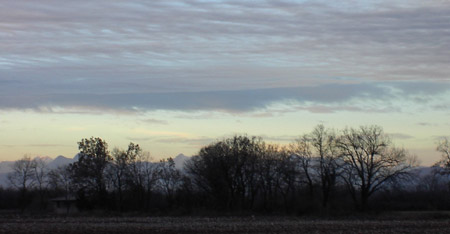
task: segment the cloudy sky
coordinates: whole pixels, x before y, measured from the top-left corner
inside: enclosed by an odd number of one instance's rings
[[[82,138],[97,136],[104,138],[110,146],[124,148],[131,141],[139,144],[156,159],[181,154],[193,155],[203,146],[217,139],[243,133],[261,136],[269,142],[287,143],[321,123],[328,127],[340,129],[374,124],[382,126],[397,146],[404,147],[418,156],[426,166],[440,159],[434,148],[439,137],[450,135],[450,0],[301,1],[215,1],[183,0],[121,1],[1,0],[0,5],[0,160],[16,160],[25,154],[55,157],[60,154],[71,157],[77,153],[77,142]]]

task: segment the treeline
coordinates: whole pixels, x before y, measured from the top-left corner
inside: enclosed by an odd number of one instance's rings
[[[9,178],[12,188],[0,190],[0,208],[19,208],[23,210],[49,210],[51,199],[57,197],[75,200],[79,210],[100,210],[118,212],[145,212],[157,214],[187,214],[247,212],[260,213],[294,214],[347,212],[351,211],[409,209],[450,209],[449,180],[445,180],[450,168],[449,144],[447,138],[441,141],[437,148],[444,156],[435,172],[423,177],[417,177],[416,160],[403,149],[395,147],[380,126],[365,126],[337,131],[318,125],[311,133],[303,135],[287,146],[268,144],[258,137],[236,136],[218,141],[202,148],[197,155],[186,161],[182,169],[177,169],[173,159],[169,158],[156,163],[151,161],[149,153],[143,152],[139,145],[132,143],[124,150],[116,148],[109,152],[107,142],[99,138],[82,139],[78,144],[80,152],[77,162],[52,170],[48,169],[42,160],[26,157],[15,162]]]

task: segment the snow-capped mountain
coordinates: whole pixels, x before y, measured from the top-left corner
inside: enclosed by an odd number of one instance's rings
[[[184,163],[191,157],[185,156],[185,155],[180,153],[180,154],[175,157],[174,159],[175,167],[180,170],[184,167]]]
[[[14,163],[14,161],[2,161],[4,162],[0,162],[0,173],[7,173],[12,171],[12,167]]]
[[[42,156],[35,157],[35,159],[37,158],[44,161],[47,165],[47,168],[51,170],[51,169],[55,169],[61,166],[69,165],[69,164],[77,161],[79,157],[79,153],[72,158],[70,158],[60,155],[53,159],[49,157],[40,157]],[[4,162],[0,162],[0,186],[4,187],[8,187],[9,186],[8,179],[7,180],[8,173],[12,172],[12,168],[14,164],[15,161],[2,161]],[[179,154],[174,158],[175,166],[178,169],[182,169],[184,165],[185,161],[187,161],[190,157],[186,156],[183,154]]]
[[[68,158],[61,155],[55,158],[55,159],[48,163],[48,167],[51,169],[54,169],[58,167],[67,165],[76,161],[75,157],[73,158]]]
[[[60,166],[64,166],[76,161],[75,159],[76,155],[74,158],[68,158],[60,155],[54,159],[47,157],[38,156],[33,159],[39,159],[43,161],[47,164],[48,169],[55,169]],[[0,186],[4,187],[8,187],[9,183],[7,178],[9,173],[13,171],[12,168],[15,162],[16,161],[2,161],[4,162],[0,162]]]

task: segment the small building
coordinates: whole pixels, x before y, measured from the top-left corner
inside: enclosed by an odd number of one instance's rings
[[[75,196],[71,195],[67,195],[69,196],[63,196],[51,199],[50,200],[51,204],[52,202],[53,211],[58,214],[69,214],[78,213],[78,209],[76,205],[77,200]]]

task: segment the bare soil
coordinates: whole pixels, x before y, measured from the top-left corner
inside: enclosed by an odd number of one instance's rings
[[[63,234],[94,233],[190,233],[212,233],[216,234],[223,233],[450,233],[450,218],[426,219],[421,220],[405,218],[396,219],[389,218],[375,220],[361,219],[309,219],[289,217],[251,217],[132,217],[47,217],[43,218],[33,217],[0,217],[0,233],[59,233]]]

